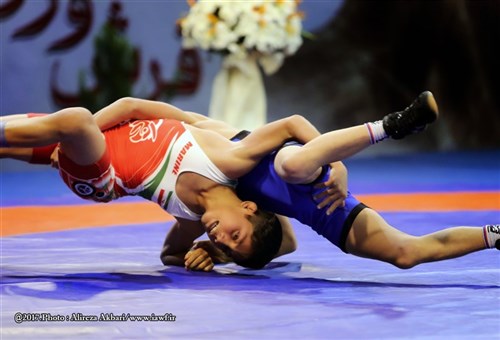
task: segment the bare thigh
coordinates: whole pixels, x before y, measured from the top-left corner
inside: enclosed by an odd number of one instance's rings
[[[11,147],[33,147],[49,145],[55,143],[59,143],[64,155],[74,162],[80,165],[89,165],[99,160],[104,153],[106,145],[104,138],[99,128],[96,124],[91,113],[87,110],[83,108],[67,108],[46,116],[34,118],[18,119],[9,120],[5,130],[5,135]]]
[[[416,237],[405,233],[389,225],[378,213],[371,209],[367,208],[360,212],[354,221],[346,242],[346,250],[350,253],[357,256],[389,262],[394,264],[405,250],[407,245],[415,241]]]

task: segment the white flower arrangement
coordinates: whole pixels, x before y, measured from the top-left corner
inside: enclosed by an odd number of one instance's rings
[[[298,0],[188,0],[190,7],[189,13],[179,21],[183,39],[183,47],[192,48],[198,47],[205,50],[226,53],[239,58],[245,58],[251,55],[256,55],[259,62],[268,74],[277,70],[282,63],[285,56],[293,55],[302,44],[302,14],[298,9]]]

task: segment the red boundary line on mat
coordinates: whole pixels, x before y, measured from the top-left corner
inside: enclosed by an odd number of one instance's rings
[[[43,206],[9,207],[0,209],[0,217],[1,237],[23,234],[64,230],[93,227],[101,227],[149,223],[169,222],[173,220],[173,217],[160,208],[158,205],[151,202],[139,202],[133,203],[89,204],[82,205],[56,206]]]

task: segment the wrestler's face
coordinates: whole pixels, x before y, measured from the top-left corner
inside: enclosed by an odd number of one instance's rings
[[[241,257],[252,253],[252,239],[253,227],[248,218],[253,214],[253,210],[245,206],[243,201],[240,207],[213,209],[207,212],[203,215],[201,220],[210,239],[214,244],[229,255],[237,253]]]

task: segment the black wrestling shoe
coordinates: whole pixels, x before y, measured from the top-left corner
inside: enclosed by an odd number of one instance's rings
[[[383,118],[383,127],[388,136],[394,139],[401,139],[408,135],[420,132],[425,129],[426,125],[435,121],[438,116],[438,106],[431,92],[430,91],[422,92],[413,103],[402,111],[391,113],[387,115]]]
[[[487,225],[485,226],[487,230],[487,231],[492,233],[499,234],[500,234],[500,225]],[[495,248],[499,250],[500,250],[500,239],[495,242]]]

